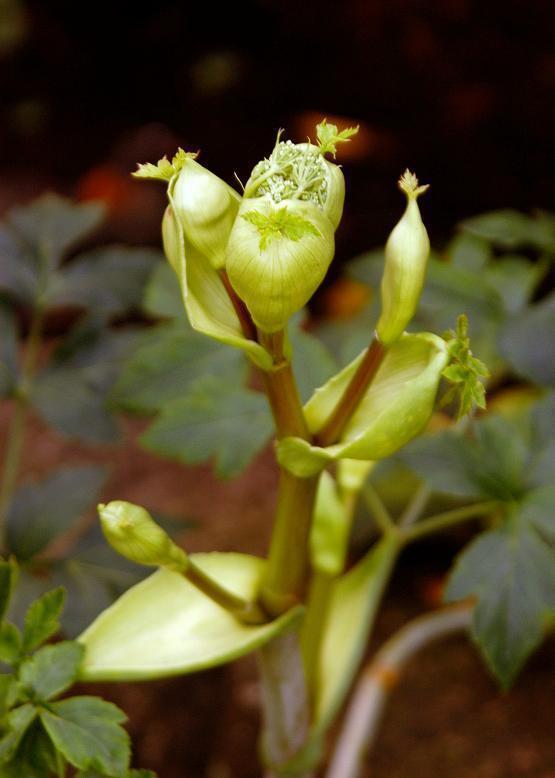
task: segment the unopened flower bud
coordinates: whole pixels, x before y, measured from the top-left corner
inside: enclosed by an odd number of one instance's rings
[[[399,188],[407,195],[407,205],[404,214],[390,235],[385,248],[385,265],[381,285],[381,295],[382,311],[376,330],[378,337],[382,344],[389,346],[400,337],[416,311],[424,283],[430,248],[429,238],[421,217],[417,202],[418,196],[426,190],[429,186],[419,186],[415,175],[406,170],[399,182]]]
[[[175,211],[175,216],[180,220],[186,239],[205,256],[216,269],[224,268],[226,246],[239,206],[241,198],[235,190],[218,177],[191,158],[187,158],[182,166],[171,188],[171,197]]]
[[[162,239],[164,252],[169,263],[179,278],[180,276],[180,260],[181,252],[179,242],[181,239],[178,227],[171,206],[167,206],[162,221]]]
[[[334,254],[334,231],[332,223],[323,211],[311,201],[286,199],[277,204],[269,197],[244,199],[230,236],[227,249],[226,270],[234,289],[247,306],[255,324],[264,332],[271,333],[283,329],[292,315],[306,304],[322,281]]]
[[[106,505],[100,504],[98,509],[102,530],[108,542],[114,550],[129,560],[142,565],[167,568],[181,573],[187,568],[188,562],[186,553],[174,543],[165,531],[156,523],[145,509],[137,505],[123,501],[112,501]]]

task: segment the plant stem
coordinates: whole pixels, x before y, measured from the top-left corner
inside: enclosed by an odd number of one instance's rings
[[[450,527],[467,520],[487,515],[495,510],[499,505],[499,501],[487,501],[457,508],[425,519],[416,524],[401,530],[401,534],[406,543]]]
[[[257,341],[257,336],[256,329],[246,305],[238,296],[232,286],[228,276],[225,270],[221,270],[220,275],[223,285],[230,299],[238,318],[244,336],[250,340]]]
[[[398,530],[388,510],[378,494],[372,485],[369,483],[364,486],[363,493],[364,499],[376,522],[381,531],[385,533]]]
[[[415,523],[420,517],[432,493],[429,487],[423,481],[415,491],[400,517],[397,525],[402,528],[407,527]]]
[[[25,425],[33,376],[35,371],[38,354],[40,348],[43,322],[43,312],[41,307],[37,306],[33,312],[20,377],[15,392],[14,410],[9,429],[0,485],[0,552],[4,554],[6,547],[6,522],[8,510],[16,488],[18,474],[24,439]]]
[[[377,338],[374,338],[367,350],[359,366],[329,419],[315,437],[315,441],[318,446],[325,447],[333,444],[339,439],[343,430],[358,406],[379,368],[388,349],[382,345]]]
[[[251,624],[260,624],[269,621],[269,617],[257,603],[249,601],[231,592],[205,573],[193,562],[189,558],[187,566],[183,573],[184,577],[205,595],[222,607],[230,612],[243,622]]]
[[[382,646],[368,666],[364,669],[347,712],[326,778],[357,778],[362,770],[363,760],[373,745],[388,695],[398,682],[400,673],[406,664],[418,651],[431,642],[469,627],[473,606],[467,602],[436,611],[417,618],[402,628]]]

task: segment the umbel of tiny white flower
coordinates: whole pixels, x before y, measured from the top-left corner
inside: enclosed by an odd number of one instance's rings
[[[383,345],[389,346],[399,338],[414,315],[422,292],[430,248],[429,238],[421,217],[417,202],[417,197],[428,189],[427,185],[419,186],[418,179],[407,169],[399,181],[399,187],[407,196],[407,204],[404,214],[389,236],[385,249],[385,263],[381,286],[381,313],[376,329],[377,336]]]
[[[339,133],[334,125],[329,125],[324,121],[317,128],[318,146],[308,143],[294,144],[290,141],[282,142],[279,135],[272,154],[256,165],[245,187],[244,197],[230,235],[226,253],[226,270],[234,289],[247,306],[254,322],[260,330],[270,333],[283,329],[291,316],[305,305],[323,280],[334,254],[334,232],[341,220],[345,191],[342,170],[324,157],[325,152],[334,154],[337,143],[346,141],[357,131],[354,127]]]

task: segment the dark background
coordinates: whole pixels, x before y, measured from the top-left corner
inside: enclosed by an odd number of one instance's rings
[[[509,206],[526,210],[553,205],[551,174],[555,53],[550,47],[555,21],[552,3],[469,0],[345,0],[341,2],[303,2],[299,0],[251,0],[247,2],[88,2],[7,0],[0,22],[0,209],[29,199],[48,187],[82,198],[102,197],[109,203],[115,237],[132,242],[156,243],[163,197],[153,186],[132,181],[127,174],[138,161],[154,160],[180,146],[202,150],[202,161],[231,183],[234,171],[245,181],[253,165],[271,150],[277,128],[286,127],[292,139],[303,140],[320,117],[362,124],[359,138],[342,156],[349,182],[346,215],[338,236],[339,261],[384,241],[402,206],[394,182],[407,164],[433,186],[422,204],[433,242],[440,243],[458,220],[482,211]]]

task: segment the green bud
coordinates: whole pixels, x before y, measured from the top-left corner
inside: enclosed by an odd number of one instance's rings
[[[100,503],[98,510],[103,533],[114,550],[129,560],[142,565],[161,567],[178,572],[184,572],[188,565],[187,554],[174,543],[165,531],[156,523],[145,509],[137,505],[123,501],[113,501],[105,505]]]
[[[271,156],[256,165],[245,187],[244,196],[248,198],[268,197],[276,204],[289,200],[297,200],[313,203],[327,215],[335,230],[338,226],[342,216],[345,194],[345,186],[344,177],[340,167],[326,159],[324,155],[330,149],[308,143],[294,144],[290,141],[281,142],[279,135]]]
[[[269,197],[244,199],[230,236],[227,249],[226,270],[234,289],[247,306],[255,324],[264,332],[271,333],[283,329],[291,316],[305,305],[323,280],[334,254],[334,232],[332,223],[323,211],[310,201],[298,200],[284,200],[278,205]]]
[[[186,239],[199,251],[208,258],[212,266],[219,270],[225,265],[225,251],[230,232],[236,217],[241,199],[237,192],[217,176],[189,157],[185,161],[171,186],[171,197],[176,216],[180,220]]]
[[[176,274],[180,277],[181,252],[179,243],[181,238],[177,224],[171,206],[167,206],[162,221],[162,237],[164,252],[169,263]]]
[[[419,186],[415,175],[406,170],[399,182],[399,188],[407,195],[407,205],[404,214],[390,235],[385,248],[385,264],[381,287],[382,312],[376,328],[377,335],[382,344],[389,346],[399,338],[414,315],[423,287],[430,247],[429,238],[421,217],[417,202],[418,196],[427,190],[428,186]]]

